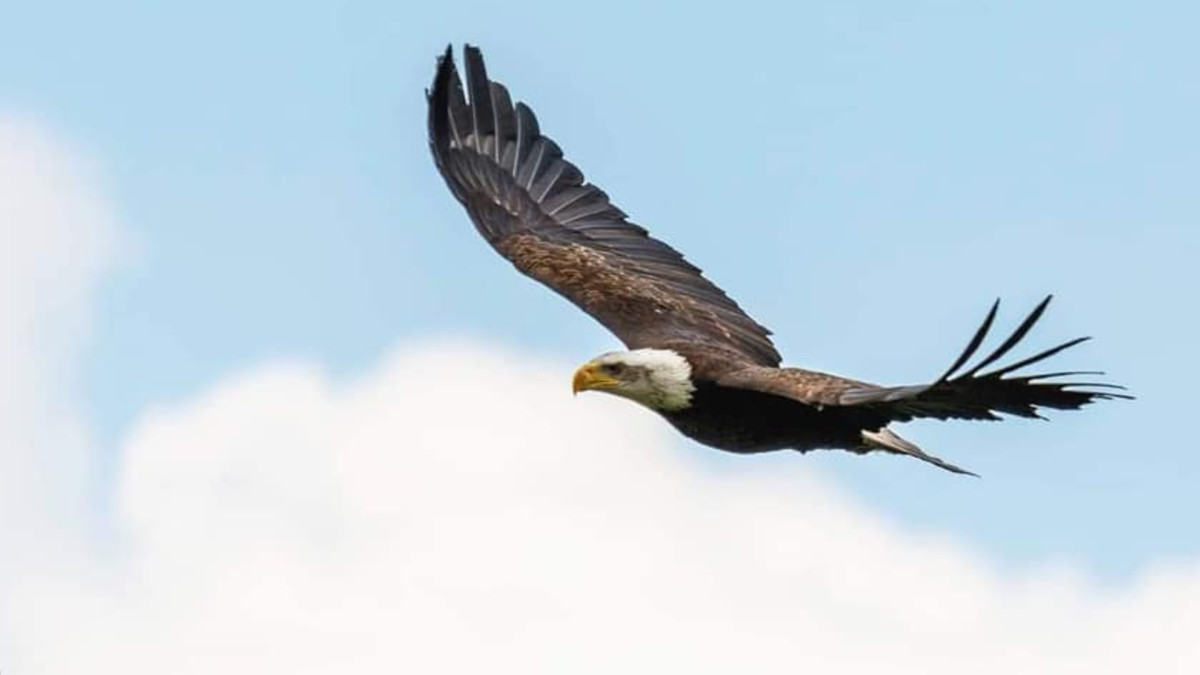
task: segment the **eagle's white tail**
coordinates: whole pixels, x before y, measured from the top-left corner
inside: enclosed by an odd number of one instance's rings
[[[908,455],[955,473],[970,475],[978,477],[975,473],[961,468],[924,452],[919,447],[896,434],[885,426],[877,431],[862,430],[861,434],[867,447],[873,449],[879,449],[898,454]]]

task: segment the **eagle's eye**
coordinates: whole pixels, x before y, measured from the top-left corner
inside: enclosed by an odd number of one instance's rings
[[[605,364],[604,370],[610,375],[620,377],[626,369],[625,364],[618,363]]]

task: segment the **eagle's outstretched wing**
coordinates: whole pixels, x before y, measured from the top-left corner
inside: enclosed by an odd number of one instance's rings
[[[464,93],[449,47],[440,59],[432,90],[428,93],[430,146],[438,169],[485,239],[518,270],[550,287],[593,316],[631,348],[651,347],[684,341],[719,346],[754,364],[776,367],[781,359],[769,338],[770,332],[745,314],[737,304],[671,247],[649,236],[646,230],[630,222],[601,189],[586,183],[580,170],[564,159],[558,145],[540,133],[534,113],[522,103],[513,104],[504,86],[488,80],[480,50],[467,45],[464,51],[468,98]]]
[[[1048,295],[1006,340],[987,356],[965,371],[960,372],[978,351],[994,322],[999,304],[995,303],[964,351],[949,369],[932,384],[884,387],[817,372],[789,368],[775,369],[752,367],[731,373],[719,380],[718,384],[782,396],[815,406],[839,407],[840,412],[858,418],[867,428],[919,418],[987,420],[1000,419],[1000,413],[1024,417],[1040,417],[1039,408],[1076,409],[1096,400],[1132,397],[1117,392],[1123,387],[1106,383],[1063,381],[1059,378],[1103,373],[1085,371],[1014,375],[1015,371],[1041,361],[1088,339],[1076,338],[1016,362],[984,372],[986,368],[1002,358],[1021,341],[1042,315],[1051,299]]]

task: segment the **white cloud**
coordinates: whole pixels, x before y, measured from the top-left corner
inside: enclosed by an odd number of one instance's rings
[[[16,548],[42,553],[3,570],[8,594],[0,608],[0,670],[16,673],[128,672],[133,673],[611,672],[1018,673],[1195,673],[1200,663],[1200,563],[1161,564],[1127,587],[1106,589],[1068,565],[1003,574],[981,556],[945,538],[913,533],[858,505],[804,469],[805,464],[745,460],[722,472],[695,460],[663,423],[632,405],[598,396],[569,397],[566,366],[467,344],[405,346],[360,380],[334,385],[310,364],[275,363],[232,378],[185,403],[147,412],[121,449],[113,521],[120,538],[97,551],[84,546],[72,524],[89,451],[64,390],[69,392],[88,293],[113,249],[109,213],[78,160],[36,126],[0,122],[0,363],[16,376],[0,380],[0,499],[5,563]]]
[[[117,246],[111,210],[98,189],[91,167],[43,126],[30,119],[0,114],[0,445],[0,603],[18,570],[44,567],[50,557],[64,559],[63,549],[77,541],[87,503],[90,451],[71,396],[75,392],[80,339],[87,329],[89,297],[99,277],[111,262]]]
[[[463,345],[405,347],[363,380],[333,386],[309,365],[279,363],[225,382],[184,405],[149,413],[123,449],[119,496],[123,556],[100,577],[64,586],[54,577],[24,588],[16,633],[23,673],[124,669],[129,672],[583,672],[1059,673],[1194,672],[1200,665],[1200,567],[1194,563],[1152,570],[1128,589],[1105,589],[1062,566],[1007,577],[955,542],[909,533],[854,504],[802,468],[746,462],[733,473],[712,471],[677,446],[665,424],[623,402],[594,396],[573,400],[567,392],[567,367]],[[63,634],[72,635],[72,650],[62,649]]]

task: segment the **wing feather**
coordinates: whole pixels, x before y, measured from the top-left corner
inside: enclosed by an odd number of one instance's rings
[[[1014,376],[1016,370],[1042,361],[1087,340],[1083,337],[1070,340],[1008,365],[982,373],[983,369],[999,360],[1021,342],[1045,312],[1050,300],[1048,295],[998,347],[962,374],[955,375],[973,357],[985,340],[997,314],[998,302],[993,306],[961,355],[942,377],[930,384],[884,387],[827,374],[793,368],[775,369],[753,367],[730,373],[718,381],[721,385],[743,388],[786,397],[814,406],[835,406],[857,410],[863,424],[874,425],[907,421],[917,418],[995,420],[1002,414],[1024,417],[1041,417],[1040,409],[1077,409],[1096,400],[1133,398],[1120,392],[1124,388],[1113,384],[1085,381],[1063,381],[1058,378],[1101,374],[1094,371],[1067,371]]]
[[[524,103],[513,104],[505,86],[488,80],[482,56],[477,48],[466,46],[464,57],[467,99],[449,48],[441,58],[429,98],[429,134],[434,161],[453,194],[466,208],[480,234],[523,273],[542,282],[592,315],[633,349],[689,341],[719,346],[749,364],[777,366],[780,359],[767,330],[745,314],[739,306],[672,247],[650,236],[645,229],[627,220],[626,214],[610,202],[605,192],[586,182],[582,172],[565,158],[557,143],[542,135],[535,115]]]

